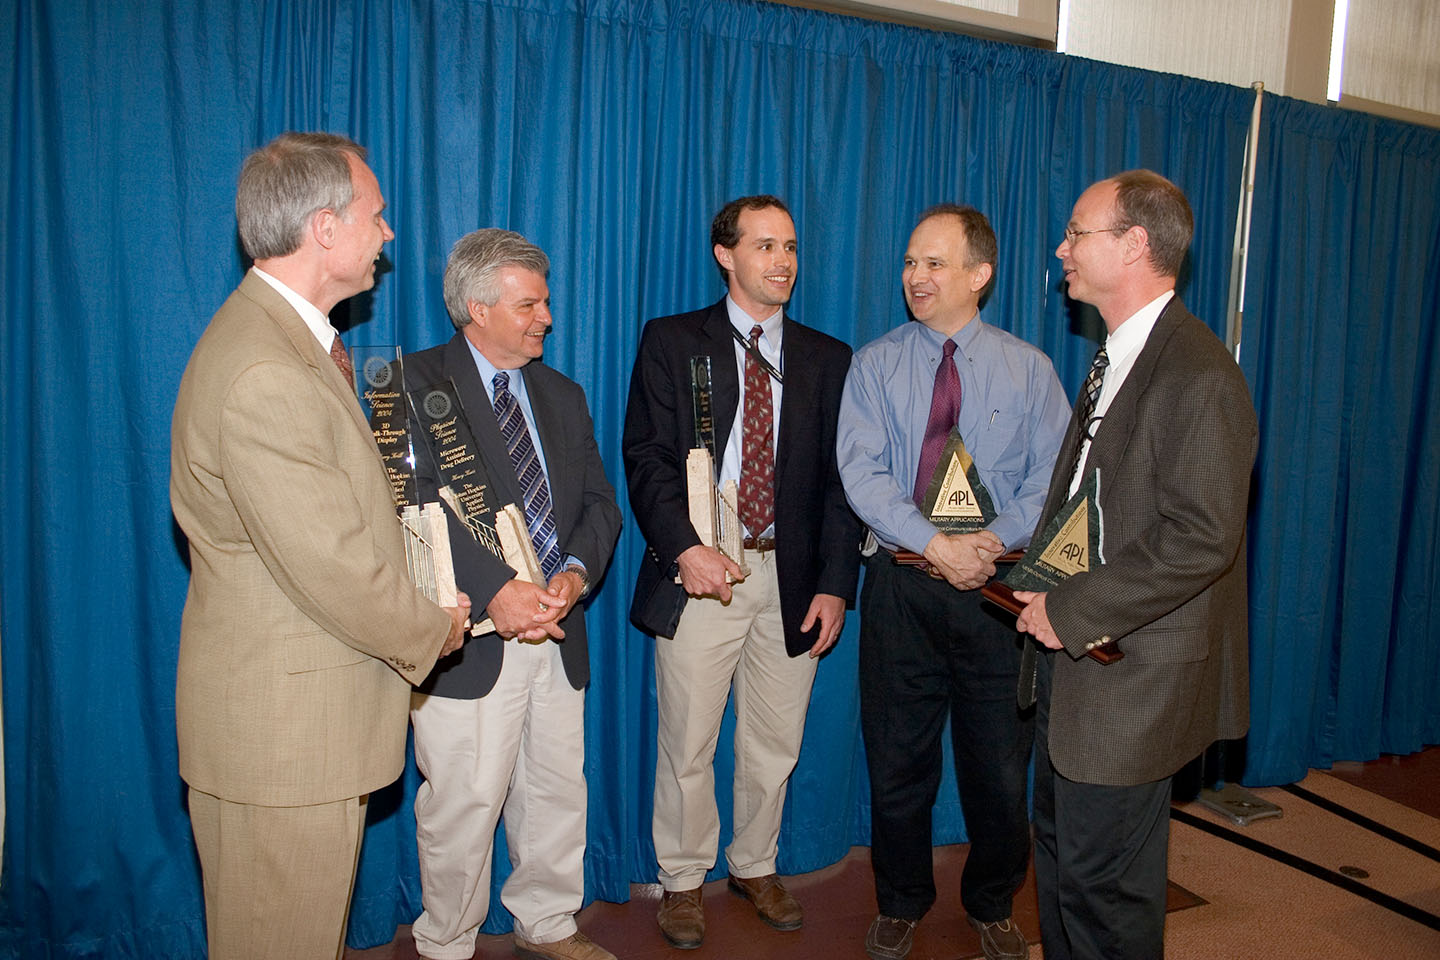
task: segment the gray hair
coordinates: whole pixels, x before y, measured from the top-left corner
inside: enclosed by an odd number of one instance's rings
[[[444,276],[443,293],[447,310],[456,329],[461,329],[471,321],[468,304],[473,301],[492,307],[501,297],[500,271],[507,266],[516,266],[547,277],[550,266],[549,258],[541,249],[516,232],[495,228],[485,228],[467,234],[457,241],[450,252]]]
[[[1128,170],[1109,179],[1116,187],[1116,209],[1117,221],[1113,229],[1122,231],[1136,225],[1144,227],[1148,236],[1149,262],[1159,275],[1172,278],[1178,277],[1190,244],[1194,228],[1193,213],[1184,193],[1173,183],[1158,173],[1145,169]]]
[[[242,165],[235,203],[240,238],[246,253],[255,261],[289,255],[300,248],[305,227],[316,212],[328,208],[343,217],[353,198],[353,184],[347,154],[363,162],[367,151],[348,138],[334,134],[286,132],[250,154]]]

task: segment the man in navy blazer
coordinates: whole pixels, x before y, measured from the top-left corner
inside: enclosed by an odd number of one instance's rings
[[[734,199],[715,216],[711,230],[712,250],[729,291],[722,301],[699,311],[651,320],[644,329],[630,387],[623,447],[632,508],[648,544],[637,581],[630,618],[655,637],[659,722],[653,834],[664,892],[658,918],[666,940],[678,948],[698,948],[705,934],[700,887],[717,854],[719,822],[714,796],[713,759],[724,709],[733,681],[736,717],[733,839],[726,852],[732,891],[752,901],[762,919],[779,930],[798,929],[803,910],[775,876],[777,843],[786,787],[797,760],[817,658],[836,641],[857,584],[859,526],[844,497],[834,455],[836,420],[851,349],[785,315],[797,263],[795,225],[781,200],[764,195]],[[696,440],[690,361],[710,358],[717,480],[737,480],[746,532],[743,556],[749,575],[716,550],[704,545],[689,519],[685,463]]]
[[[1257,445],[1257,422],[1244,377],[1220,341],[1175,297],[1175,280],[1189,247],[1194,222],[1188,203],[1178,187],[1152,171],[1137,169],[1097,183],[1080,195],[1058,251],[1071,298],[1097,306],[1108,333],[1087,383],[1099,379],[1093,404],[1079,397],[1036,531],[1038,535],[1086,477],[1098,472],[1104,563],[1041,593],[1016,592],[1026,606],[1017,624],[1043,644],[1032,674],[1022,669],[1021,703],[1038,697],[1034,800],[1036,873],[1043,947],[1047,960],[1143,960],[1162,956],[1171,777],[1215,740],[1240,737],[1248,727],[1248,668],[1245,536],[1249,483]],[[1125,658],[1106,665],[1086,656],[1087,651],[1119,642]]]
[[[474,438],[491,508],[513,503],[524,510],[546,583],[530,584],[478,542],[448,510],[456,583],[496,626],[432,673],[412,700],[416,762],[426,779],[415,801],[424,911],[412,928],[419,956],[448,960],[473,956],[477,929],[488,913],[493,834],[503,809],[512,870],[500,897],[515,919],[515,950],[524,957],[602,960],[614,957],[579,933],[573,916],[583,903],[587,800],[584,773],[584,689],[589,679],[586,625],[579,603],[607,566],[622,520],[599,455],[582,387],[540,361],[550,326],[547,255],[514,232],[485,228],[462,237],[451,252],[444,279],[446,307],[458,332],[448,343],[405,357],[402,366],[407,390],[452,382]],[[437,500],[436,457],[417,448],[416,471],[422,501]]]

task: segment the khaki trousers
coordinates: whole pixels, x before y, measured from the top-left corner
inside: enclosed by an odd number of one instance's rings
[[[583,905],[588,787],[584,775],[584,693],[570,686],[555,642],[539,644],[507,643],[497,685],[482,699],[460,699],[413,694],[411,711],[417,765],[426,779],[418,789],[415,804],[423,912],[411,927],[418,955],[436,960],[468,960],[475,952],[477,931],[489,911],[494,837],[501,812],[512,871],[502,887],[501,901],[514,917],[516,935],[532,943],[548,943],[568,937],[577,931],[574,915]]]
[[[365,821],[365,797],[297,807],[275,807],[231,802],[190,788],[189,811],[202,868],[209,960],[336,960],[342,955],[348,913]]]
[[[688,600],[672,639],[656,638],[656,680],[658,703],[658,745],[652,828],[662,886],[668,891],[698,888],[716,859],[720,825],[716,802],[713,762],[726,702],[733,684],[736,722],[734,736],[733,837],[725,852],[729,872],[746,879],[774,873],[785,793],[798,756],[817,661],[808,656],[788,657],[785,647],[774,552],[745,551],[744,558],[752,574],[734,587],[730,603],[695,596]]]

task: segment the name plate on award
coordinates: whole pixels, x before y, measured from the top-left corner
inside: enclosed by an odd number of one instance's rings
[[[1087,476],[1075,493],[1051,520],[1003,581],[993,581],[982,588],[981,596],[1017,616],[1025,606],[1013,595],[1016,590],[1045,592],[1077,573],[1087,572],[1103,564],[1103,519],[1098,501],[1100,481],[1098,471]],[[1100,663],[1111,663],[1122,658],[1123,654],[1114,643],[1091,648],[1086,654]]]
[[[984,485],[957,429],[952,429],[929,483],[923,502],[919,505],[923,514],[939,531],[948,535],[974,533],[983,530],[995,519],[996,513],[990,493]],[[894,561],[900,565],[913,566],[926,564],[923,556],[909,551],[897,551]]]

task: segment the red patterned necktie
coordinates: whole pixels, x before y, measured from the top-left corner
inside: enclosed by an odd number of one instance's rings
[[[771,390],[768,374],[756,358],[762,326],[753,325],[750,335],[750,348],[745,355],[745,394],[742,431],[741,473],[738,509],[740,518],[752,536],[758,537],[774,523],[774,483],[773,414]]]
[[[917,505],[922,504],[950,433],[957,423],[961,404],[962,390],[953,358],[956,350],[955,341],[947,339],[944,344],[942,358],[936,370],[930,411],[926,426],[914,488],[913,499]]]
[[[340,337],[336,335],[333,339],[329,354],[353,391],[355,385],[352,361]]]

